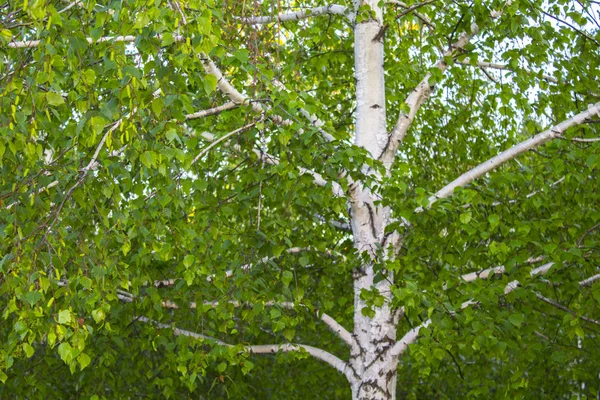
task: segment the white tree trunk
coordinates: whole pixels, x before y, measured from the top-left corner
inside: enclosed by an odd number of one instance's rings
[[[392,276],[388,274],[385,279],[375,283],[376,272],[374,266],[386,255],[381,253],[380,249],[385,249],[390,244],[384,234],[386,225],[390,222],[389,209],[376,205],[379,196],[358,182],[351,185],[349,202],[352,228],[356,250],[366,258],[362,266],[354,271],[354,336],[356,344],[351,353],[349,364],[353,371],[354,377],[351,383],[353,398],[364,400],[395,399],[395,391],[398,360],[390,351],[396,340],[396,321],[390,308]],[[370,5],[375,17],[365,21],[364,16],[358,18],[355,27],[355,69],[357,105],[355,143],[367,150],[373,158],[379,158],[388,144],[386,121],[385,88],[383,63],[384,59],[382,12],[377,0],[356,1],[356,10],[363,2]],[[364,316],[362,311],[367,305],[360,295],[363,290],[377,289],[385,299],[385,304],[380,308],[374,308],[375,314],[372,318]],[[375,174],[368,167],[363,167],[366,174]]]

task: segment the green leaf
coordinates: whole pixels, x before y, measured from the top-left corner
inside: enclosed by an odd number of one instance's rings
[[[49,105],[54,106],[59,106],[63,104],[64,104],[64,100],[62,96],[60,94],[52,92],[47,92],[46,95],[46,99]]]
[[[204,76],[204,89],[207,95],[211,94],[216,88],[217,86],[217,80],[216,76],[211,74],[208,74]]]
[[[462,224],[467,224],[471,221],[472,217],[471,213],[469,212],[465,212],[460,215],[460,220]]]
[[[520,327],[523,322],[524,316],[521,314],[511,314],[508,318],[509,322],[515,326],[518,327]]]
[[[58,353],[62,360],[66,363],[70,363],[71,359],[71,353],[72,349],[71,345],[67,342],[62,342],[58,347]]]
[[[193,266],[195,261],[195,257],[192,255],[186,255],[184,258],[183,263],[186,268],[189,268]]]
[[[125,241],[121,247],[121,250],[125,256],[128,254],[131,249],[131,245],[129,241]]]
[[[85,353],[81,353],[77,358],[77,360],[80,366],[81,370],[85,369],[90,363],[91,362],[91,358],[86,354]]]
[[[92,311],[92,316],[95,322],[98,323],[102,322],[105,318],[105,314],[103,310],[101,309],[97,309]]]
[[[140,156],[140,160],[146,167],[151,168],[155,165],[157,159],[156,154],[155,152],[151,151],[146,151]]]
[[[289,286],[289,285],[292,281],[294,278],[293,273],[289,271],[284,271],[282,274],[282,281],[285,286]]]
[[[41,293],[37,291],[33,291],[26,294],[25,297],[30,305],[31,306],[33,306],[42,299],[42,293]]]
[[[71,314],[70,310],[64,309],[66,310],[61,310],[58,314],[58,322],[61,324],[67,324],[71,322],[72,320]]]
[[[31,358],[34,354],[35,353],[35,349],[29,344],[28,343],[24,343],[23,345],[23,349],[25,353],[27,358]]]

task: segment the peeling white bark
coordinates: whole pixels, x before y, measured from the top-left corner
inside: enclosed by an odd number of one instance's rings
[[[210,109],[202,110],[185,116],[186,120],[196,119],[205,117],[221,113],[221,112],[239,107],[239,105],[234,102],[229,102],[219,106]]]
[[[391,298],[391,288],[394,278],[391,272],[379,271],[386,276],[377,283],[375,265],[388,257],[388,250],[396,244],[397,235],[385,236],[385,228],[391,221],[389,209],[377,204],[379,196],[361,183],[357,182],[351,185],[349,192],[349,200],[351,223],[356,251],[365,255],[370,259],[353,272],[354,286],[354,335],[357,345],[351,352],[349,363],[355,377],[351,385],[354,400],[390,400],[396,398],[396,380],[398,357],[394,355],[390,351],[396,340],[396,332],[398,312],[390,308]],[[374,19],[363,20],[355,25],[354,34],[356,93],[357,108],[356,113],[355,144],[367,150],[371,157],[378,158],[388,146],[386,123],[385,87],[383,61],[384,51],[384,28],[382,20],[382,11],[377,0],[363,1],[368,4],[374,12]],[[362,290],[376,290],[384,299],[383,307],[374,307],[372,317],[365,316],[362,312],[368,306],[361,296]],[[363,172],[370,175],[376,174],[367,167],[363,167]],[[355,10],[361,5],[362,1],[355,1]]]
[[[239,21],[246,24],[267,24],[277,22],[297,21],[302,19],[306,19],[312,17],[327,15],[347,15],[347,8],[341,5],[333,4],[328,6],[316,7],[307,9],[303,9],[295,12],[281,13],[274,16],[261,16],[242,18],[238,18]]]
[[[382,41],[375,39],[381,30],[383,26],[376,20],[355,25],[355,68],[357,109],[356,114],[356,125],[355,144],[368,150],[374,158],[379,156],[387,144],[385,94],[383,62],[384,62],[384,47]]]

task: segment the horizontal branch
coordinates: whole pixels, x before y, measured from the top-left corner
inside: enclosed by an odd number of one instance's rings
[[[199,111],[191,114],[187,114],[185,117],[186,120],[189,120],[201,118],[221,113],[221,112],[239,107],[239,104],[233,102],[229,102],[220,106],[209,109]]]
[[[514,69],[506,65],[488,62],[478,62],[475,64],[471,64],[467,59],[462,61],[456,61],[457,63],[462,65],[479,67],[484,69],[491,68],[489,69],[503,70],[511,72],[516,72]],[[558,83],[558,79],[550,75],[542,74],[541,77],[545,80],[552,83]],[[521,69],[519,70],[528,74],[537,74],[534,72],[529,70]]]
[[[237,18],[240,22],[246,24],[267,24],[277,22],[281,22],[296,21],[313,17],[328,15],[347,15],[348,10],[345,6],[333,4],[331,5],[304,9],[294,12],[287,12],[272,16],[257,16],[253,17]]]
[[[600,138],[581,138],[575,137],[577,138],[563,138],[563,139],[575,142],[590,143],[596,142],[600,141]]]
[[[429,203],[428,208],[438,200],[451,196],[456,188],[465,186],[508,161],[527,151],[556,138],[560,137],[567,129],[581,124],[593,115],[600,114],[600,102],[591,106],[586,110],[535,136],[520,143],[482,163],[462,175],[441,189],[428,199]]]
[[[274,354],[280,351],[285,352],[296,352],[305,351],[315,358],[325,362],[346,376],[348,380],[352,382],[355,379],[347,363],[343,361],[334,355],[324,350],[308,345],[286,344],[280,345],[258,345],[246,346],[245,349],[254,354]]]
[[[466,274],[461,276],[461,279],[466,282],[470,282],[474,281],[478,279],[485,279],[496,274],[504,274],[506,271],[504,266],[499,266],[497,267],[490,268],[479,271]],[[541,261],[546,257],[542,256],[537,257],[532,257],[525,261],[526,264],[531,264],[536,263]]]
[[[110,43],[128,43],[135,42],[138,36],[107,36],[105,37],[101,37],[96,40],[90,37],[86,38],[86,39],[89,44]],[[24,41],[15,41],[8,43],[8,48],[31,48],[38,47],[42,41],[39,40],[28,40]],[[185,40],[185,37],[180,35],[174,35],[172,38],[174,42],[180,42]],[[159,34],[155,37],[162,41],[163,35]]]
[[[274,354],[280,351],[285,352],[300,352],[305,351],[315,358],[325,362],[346,376],[350,380],[354,379],[351,374],[349,369],[347,363],[343,361],[334,355],[324,350],[312,346],[293,344],[284,344],[278,345],[270,344],[268,345],[251,345],[242,347],[243,350],[253,354]],[[186,336],[196,339],[213,341],[219,345],[227,347],[233,347],[235,346],[208,336],[194,332],[178,328],[176,326],[164,324],[150,319],[143,316],[137,316],[135,320],[150,324],[162,329],[171,329],[176,336]]]
[[[350,224],[346,222],[337,221],[333,220],[329,220],[319,214],[314,214],[315,218],[316,218],[320,221],[327,223],[337,229],[343,231],[348,232],[352,232],[352,230]]]

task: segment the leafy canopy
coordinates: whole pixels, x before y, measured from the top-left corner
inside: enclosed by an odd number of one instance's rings
[[[80,3],[24,0],[0,4],[0,213],[0,382],[0,393],[24,398],[112,397],[310,398],[317,384],[324,398],[348,397],[349,390],[342,376],[302,352],[267,356],[249,356],[245,344],[300,343],[322,347],[347,359],[348,351],[314,316],[326,311],[347,327],[353,326],[352,269],[360,264],[351,235],[325,222],[347,218],[345,198],[332,195],[332,181],[345,186],[343,174],[363,180],[362,164],[382,167],[352,142],[355,104],[352,25],[341,15],[262,25],[245,24],[240,18],[324,5],[318,1],[240,2],[218,1],[84,1]],[[600,203],[598,143],[569,140],[599,137],[597,119],[567,132],[564,138],[527,153],[423,212],[415,212],[436,190],[471,167],[598,101],[600,18],[597,2],[515,0],[433,2],[397,19],[403,8],[390,3],[385,6],[386,79],[389,128],[405,108],[404,99],[428,71],[437,90],[423,107],[402,146],[390,175],[375,184],[396,218],[411,222],[399,258],[378,266],[395,272],[394,304],[407,310],[398,330],[403,333],[429,317],[433,321],[401,361],[398,380],[400,397],[512,396],[561,398],[578,391],[591,397],[598,394],[599,327],[580,318],[599,319],[600,284],[583,285],[579,282],[598,273]],[[209,56],[227,79],[251,101],[214,115],[193,119],[188,115],[226,104],[231,99],[218,89],[219,79],[204,69]],[[455,58],[447,58],[448,71],[433,68],[442,50],[477,23],[481,33]],[[507,273],[465,284],[463,274],[503,265]],[[539,256],[555,264],[545,277],[532,276],[526,260]],[[139,320],[139,316],[205,335],[198,340]],[[373,308],[381,305],[381,295],[367,289],[361,294]],[[538,299],[536,292],[569,308],[569,313]],[[303,117],[300,108],[325,123],[319,128]],[[516,279],[523,286],[505,295],[506,284]],[[208,149],[215,140],[241,127],[246,128]],[[479,62],[502,64],[503,70],[477,67]],[[319,187],[308,170],[318,173],[327,184]],[[472,299],[479,305],[460,310],[460,303]],[[325,142],[318,129],[333,135],[336,141]],[[10,43],[40,41],[18,49]],[[233,344],[233,348],[216,345],[218,339]],[[388,226],[404,233],[405,223]]]

